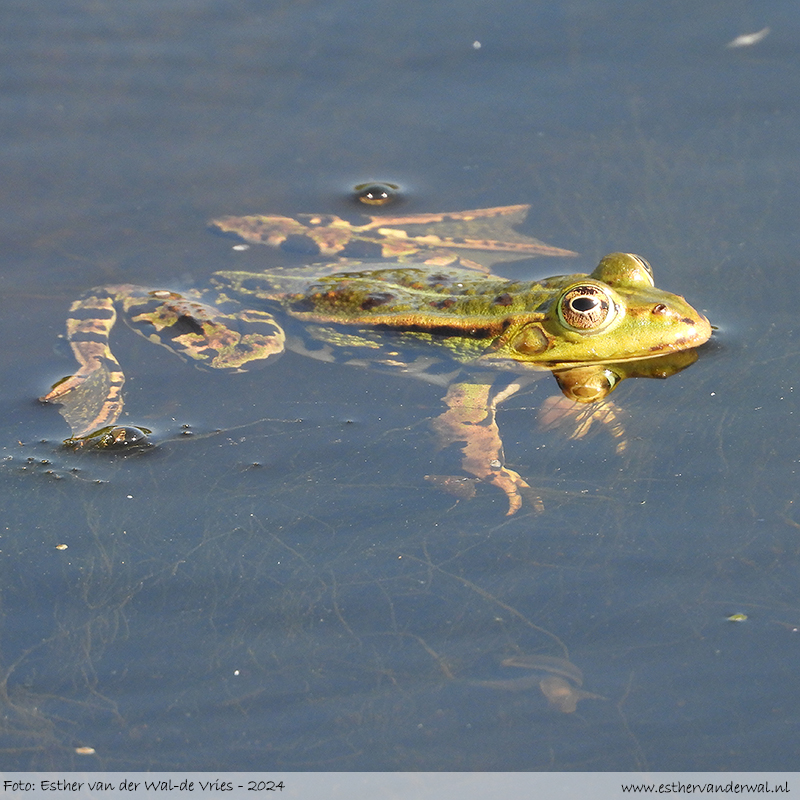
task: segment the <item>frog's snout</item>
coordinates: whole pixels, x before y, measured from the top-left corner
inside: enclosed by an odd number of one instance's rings
[[[702,314],[689,307],[693,313],[682,316],[680,320],[680,326],[684,332],[677,343],[676,343],[680,349],[686,349],[698,347],[706,342],[711,337],[712,329],[709,320]]]

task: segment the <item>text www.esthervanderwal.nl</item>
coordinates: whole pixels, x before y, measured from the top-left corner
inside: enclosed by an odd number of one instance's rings
[[[790,793],[788,781],[772,784],[768,781],[753,783],[738,783],[731,781],[724,783],[684,783],[677,780],[669,783],[649,784],[621,784],[622,793],[657,794],[682,793],[687,794],[753,794]]]

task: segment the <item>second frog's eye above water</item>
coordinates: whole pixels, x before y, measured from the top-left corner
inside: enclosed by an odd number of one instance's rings
[[[563,294],[558,305],[558,313],[560,321],[569,328],[579,331],[596,331],[604,328],[613,321],[617,313],[616,305],[611,297],[601,286],[594,284],[581,284],[570,289]]]
[[[354,187],[355,198],[361,203],[369,205],[383,206],[391,204],[397,201],[400,196],[400,187],[392,183],[374,182],[376,183],[365,183],[359,184]]]

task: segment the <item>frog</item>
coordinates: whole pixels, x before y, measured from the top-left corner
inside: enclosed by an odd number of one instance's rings
[[[110,334],[119,315],[139,334],[201,367],[235,373],[265,365],[288,351],[336,364],[382,370],[422,379],[442,387],[445,411],[431,421],[440,448],[456,445],[461,449],[461,476],[424,476],[427,480],[459,497],[472,496],[480,484],[490,484],[506,494],[509,516],[518,512],[526,496],[538,512],[544,507],[540,497],[522,476],[506,464],[495,412],[503,402],[544,374],[554,375],[562,400],[549,402],[549,419],[576,419],[572,437],[581,439],[594,419],[617,431],[618,449],[625,446],[616,409],[607,396],[627,377],[667,377],[695,362],[698,348],[712,335],[709,320],[679,295],[656,288],[650,264],[638,255],[622,252],[605,255],[591,273],[573,272],[535,280],[506,278],[494,272],[498,263],[539,256],[576,257],[576,252],[553,246],[515,230],[529,212],[529,204],[454,212],[344,217],[324,214],[226,216],[212,220],[209,227],[240,242],[234,249],[265,245],[324,260],[262,271],[223,269],[210,276],[208,289],[153,288],[121,283],[92,289],[70,306],[66,336],[80,368],[58,382],[39,400],[56,404],[73,432],[66,446],[128,442],[127,428],[117,435],[115,426],[123,411],[125,374],[110,347]],[[581,412],[591,403],[597,410],[590,415]]]

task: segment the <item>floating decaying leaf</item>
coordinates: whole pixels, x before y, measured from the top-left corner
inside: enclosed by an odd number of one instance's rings
[[[505,659],[501,662],[502,666],[516,667],[526,669],[537,670],[563,676],[579,686],[583,686],[583,673],[578,667],[567,660],[562,658],[543,655],[516,655]]]
[[[761,42],[770,32],[770,27],[765,27],[762,29],[753,33],[741,35],[735,38],[727,44],[727,48],[737,48],[751,46]]]
[[[735,613],[725,618],[731,622],[743,622],[748,619],[747,615],[743,613]]]
[[[607,699],[599,695],[588,692],[574,686],[565,679],[556,675],[551,675],[541,679],[539,686],[542,692],[551,704],[558,710],[564,713],[572,713],[576,711],[577,703],[583,699]]]
[[[538,686],[552,706],[562,713],[572,713],[576,711],[578,702],[583,699],[608,699],[603,696],[582,690],[583,674],[577,666],[563,658],[541,655],[515,655],[504,660],[501,665],[535,670],[530,674],[514,679],[471,681],[470,684],[511,691],[523,691]],[[542,672],[550,673],[544,677],[540,677]]]

